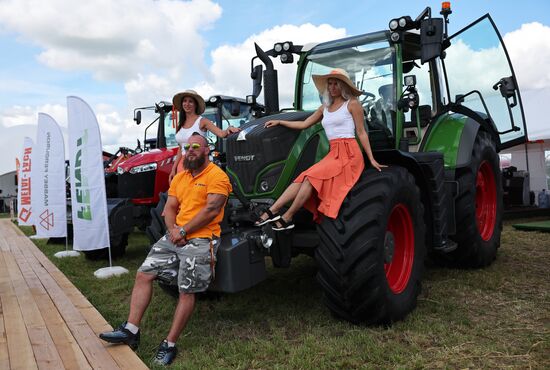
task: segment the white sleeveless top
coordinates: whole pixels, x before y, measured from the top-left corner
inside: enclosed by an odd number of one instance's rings
[[[346,100],[340,108],[333,112],[329,112],[327,108],[324,108],[323,113],[322,125],[329,140],[344,138],[355,138],[355,125],[352,116],[347,107],[350,100]]]
[[[200,134],[205,138],[208,131],[200,129],[200,122],[203,116],[199,116],[190,128],[181,128],[176,134],[175,138],[181,149],[184,153],[183,145],[188,142],[189,139],[195,131]]]

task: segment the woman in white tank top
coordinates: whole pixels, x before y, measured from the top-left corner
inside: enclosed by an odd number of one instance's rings
[[[225,130],[221,130],[216,124],[200,115],[204,112],[206,107],[203,98],[193,90],[187,90],[176,94],[173,98],[173,105],[177,111],[182,111],[181,120],[176,129],[176,140],[179,145],[178,151],[169,177],[169,183],[172,179],[181,169],[182,159],[184,152],[183,146],[187,143],[190,136],[195,132],[205,137],[208,130],[218,137],[223,138],[232,133],[239,132],[241,129],[231,126]]]
[[[312,212],[316,222],[320,222],[323,215],[332,218],[337,218],[340,207],[349,191],[356,183],[364,169],[363,155],[355,137],[357,136],[369,160],[372,167],[379,171],[385,166],[381,165],[374,159],[363,119],[363,109],[356,97],[363,93],[356,88],[345,71],[341,69],[335,69],[326,75],[313,75],[313,79],[317,88],[322,95],[324,103],[309,117],[304,121],[290,121],[274,120],[266,122],[265,128],[280,125],[295,129],[305,129],[322,120],[322,124],[330,144],[329,153],[320,161],[300,174],[275,203],[260,216],[255,225],[260,226],[270,222],[274,222],[273,230],[277,231],[291,229],[295,226],[292,221],[294,215],[302,206]],[[283,214],[278,213],[285,205],[292,201],[291,207]]]

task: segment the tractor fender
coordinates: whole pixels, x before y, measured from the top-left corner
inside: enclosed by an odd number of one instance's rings
[[[443,153],[444,159],[444,164],[446,169],[453,169],[466,166],[471,162],[472,151],[477,134],[481,125],[473,118],[461,114],[453,113],[451,114],[445,114],[439,117],[426,133],[422,144],[420,148],[420,152],[431,152],[433,151]]]

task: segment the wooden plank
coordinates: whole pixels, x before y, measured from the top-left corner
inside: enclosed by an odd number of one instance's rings
[[[9,253],[1,251],[0,254],[0,298],[3,309],[4,320],[10,364],[11,369],[38,369],[33,353],[32,348],[15,293],[12,286],[7,268],[6,260],[14,257]]]
[[[0,369],[9,369],[10,367],[8,352],[7,339],[4,324],[4,318],[3,316],[1,300],[0,301]]]
[[[32,257],[31,250],[36,249],[43,255],[32,242],[25,238],[20,236],[6,238],[10,247],[14,248],[18,246],[25,256],[31,267],[48,293],[79,345],[91,366],[95,369],[103,368],[112,369],[119,367],[99,339],[88,325],[79,311],[72,303],[62,289],[48,273],[44,269],[37,259]]]
[[[36,275],[32,270],[22,254],[18,250],[14,253],[24,278],[31,292],[36,304],[39,309],[48,330],[65,368],[70,369],[91,369],[82,351],[47,293]]]
[[[83,316],[85,320],[96,335],[105,331],[112,330],[112,328],[101,315],[97,310],[67,278],[26,236],[24,239],[16,243],[30,244],[24,247],[25,251],[33,254],[43,267],[64,291],[74,305],[80,312]],[[134,370],[141,369],[147,369],[147,367],[135,353],[127,346],[112,345],[102,342],[121,369],[130,369]]]
[[[5,259],[5,263],[20,307],[21,314],[23,318],[32,347],[37,364],[40,369],[58,369],[63,367],[62,362],[51,337],[47,329],[46,325],[20,270],[21,263],[24,267],[25,261],[19,261],[19,266],[15,259],[17,254],[12,250],[12,258]]]

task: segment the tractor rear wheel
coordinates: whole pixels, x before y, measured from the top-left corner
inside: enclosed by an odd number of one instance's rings
[[[424,268],[425,242],[424,208],[420,200],[420,192],[413,177],[404,167],[392,166],[380,172],[366,170],[345,200],[336,219],[325,218],[319,226],[320,244],[316,251],[316,259],[319,265],[317,278],[324,292],[324,300],[329,309],[337,316],[354,323],[379,324],[388,324],[402,319],[416,307],[417,297],[421,289],[421,279]]]
[[[459,246],[446,257],[453,264],[460,267],[475,268],[487,266],[495,260],[502,230],[502,213],[503,209],[502,190],[502,182],[499,163],[499,157],[495,150],[496,145],[489,134],[484,131],[479,131],[474,144],[471,162],[468,167],[457,169],[456,177],[459,187],[459,193],[456,199],[456,233],[452,238]]]

